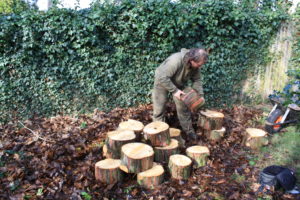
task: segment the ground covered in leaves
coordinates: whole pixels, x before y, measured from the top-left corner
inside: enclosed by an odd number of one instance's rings
[[[97,182],[94,175],[94,166],[96,162],[104,159],[102,155],[102,147],[108,131],[115,130],[120,122],[130,118],[141,121],[145,125],[151,122],[151,116],[152,108],[150,104],[136,108],[124,109],[115,109],[108,113],[95,110],[94,114],[74,117],[66,116],[60,116],[49,118],[35,118],[24,122],[10,123],[0,127],[0,199],[87,199],[148,199],[152,200],[157,199],[216,199],[220,200],[241,199],[294,199],[295,196],[284,195],[282,191],[271,193],[267,196],[255,193],[258,187],[257,180],[260,169],[253,164],[253,152],[241,145],[244,129],[250,127],[262,128],[259,122],[262,116],[262,111],[248,108],[241,106],[236,106],[230,109],[218,110],[225,115],[224,125],[226,129],[225,137],[218,143],[212,143],[201,136],[202,143],[208,147],[211,153],[207,166],[193,170],[192,176],[186,181],[172,180],[165,167],[166,174],[165,182],[160,186],[152,190],[144,189],[138,185],[134,174],[128,174],[122,183],[107,185]],[[172,127],[179,128],[174,106],[168,105],[167,123]],[[198,116],[194,116],[196,122]],[[187,140],[187,146],[191,145]],[[195,128],[199,131],[195,123]]]

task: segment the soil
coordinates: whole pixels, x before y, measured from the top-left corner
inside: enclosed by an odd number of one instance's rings
[[[144,105],[136,108],[125,109],[117,108],[108,113],[97,110],[91,115],[83,115],[75,117],[61,115],[49,118],[41,118],[37,117],[23,122],[9,123],[0,127],[0,199],[87,199],[140,199],[154,200],[159,199],[192,199],[223,200],[237,199],[241,200],[252,199],[299,199],[299,196],[286,195],[283,191],[270,191],[269,194],[255,193],[259,187],[258,180],[260,169],[251,163],[251,159],[255,157],[255,153],[241,144],[244,130],[249,127],[258,128],[263,128],[259,121],[262,117],[262,110],[250,108],[240,106],[235,106],[229,109],[217,110],[225,115],[224,125],[226,129],[225,137],[219,142],[215,143],[208,141],[202,134],[198,142],[208,147],[211,153],[207,166],[192,170],[192,176],[186,181],[171,179],[166,165],[165,168],[166,174],[164,183],[152,190],[143,188],[138,185],[136,174],[128,174],[123,182],[109,185],[102,184],[95,180],[94,169],[95,163],[103,159],[102,148],[108,131],[115,130],[120,122],[129,119],[139,120],[145,125],[151,122],[152,105]],[[167,108],[167,122],[171,127],[180,128],[174,107],[171,103]],[[195,141],[190,141],[183,135],[187,141],[186,146],[192,146]],[[198,117],[195,113],[193,117],[196,123]],[[195,125],[197,132],[201,133],[200,129]],[[184,154],[184,147],[180,152]]]

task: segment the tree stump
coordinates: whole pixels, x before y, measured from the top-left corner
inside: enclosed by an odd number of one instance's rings
[[[144,136],[146,140],[150,141],[150,144],[155,147],[161,146],[165,146],[169,145],[170,141],[169,125],[166,123],[165,122],[155,121],[145,126],[143,132],[144,132]]]
[[[105,153],[113,158],[115,158],[119,159],[121,155],[121,147],[125,144],[130,143],[135,141],[136,137],[136,136],[134,132],[130,130],[118,130],[116,131],[112,131],[107,134],[107,135],[106,143],[107,153]]]
[[[156,163],[153,163],[153,167],[143,172],[138,173],[137,176],[137,181],[138,183],[146,188],[150,189],[154,189],[154,188],[162,183],[164,179],[164,170],[162,166]]]
[[[186,149],[186,153],[188,157],[189,157],[194,161],[196,169],[197,168],[198,168],[206,165],[207,161],[207,157],[211,154],[210,153],[208,148],[204,146],[200,146],[196,145],[197,146],[192,146]]]
[[[185,141],[182,137],[181,134],[181,130],[179,129],[174,128],[170,128],[169,130],[170,134],[170,137],[177,140],[179,143],[179,147],[184,147],[185,145]]]
[[[121,170],[122,170],[128,173],[137,173],[145,171],[153,167],[154,152],[152,147],[146,144],[142,143],[129,143],[124,145],[123,145],[121,149]]]
[[[208,139],[217,142],[215,141],[220,141],[223,136],[224,138],[225,131],[226,131],[225,127],[223,127],[219,130],[204,130],[204,133],[205,135]]]
[[[223,114],[219,112],[208,110],[204,111],[201,111],[199,116],[198,125],[205,130],[217,130],[221,129],[223,124],[224,114]]]
[[[112,159],[106,159],[101,161],[100,161],[95,164],[95,174],[96,180],[98,180],[104,183],[109,184],[115,183],[122,180],[123,178],[123,172],[119,169],[121,162],[120,160]]]
[[[252,149],[258,150],[261,147],[268,144],[269,142],[267,136],[267,132],[264,131],[260,129],[252,128],[247,128],[246,131],[245,135],[243,139],[243,144]]]
[[[142,122],[135,120],[130,119],[127,121],[121,122],[119,125],[119,129],[124,130],[130,130],[135,131],[133,132],[137,135],[136,136],[137,141],[140,141],[142,137],[142,132],[144,128],[144,126]]]
[[[175,179],[187,179],[190,177],[191,173],[192,160],[188,157],[183,155],[177,154],[170,156],[169,162],[168,166],[171,174],[171,177]]]
[[[177,140],[173,139],[171,139],[171,141],[169,145],[164,147],[154,147],[154,153],[155,151],[154,157],[154,161],[164,163],[168,163],[170,155],[177,154],[179,150],[178,149],[179,145]]]

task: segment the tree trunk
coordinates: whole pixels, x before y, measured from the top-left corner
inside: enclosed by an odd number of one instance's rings
[[[164,146],[165,146],[169,145],[170,141],[169,125],[164,122],[156,121],[145,126],[144,131],[143,129],[144,135],[146,140],[150,141],[150,144],[155,147]]]
[[[142,133],[144,128],[143,122],[142,124],[140,121],[130,119],[127,121],[121,122],[119,125],[119,129],[124,130],[130,130],[135,131],[133,132],[137,135],[136,136],[137,141],[140,141],[142,137]]]
[[[207,158],[210,154],[209,149],[207,147],[203,146],[192,146],[188,148],[187,147],[186,152],[187,156],[191,158],[194,162],[195,163],[195,167],[198,168],[206,165],[207,161]]]
[[[243,139],[243,144],[252,149],[257,150],[258,150],[263,146],[268,144],[267,132],[264,131],[260,129],[252,128],[247,128],[246,131],[245,135]]]
[[[150,169],[143,172],[138,173],[137,176],[137,182],[144,187],[150,189],[155,189],[155,186],[157,186],[161,184],[163,182],[164,178],[164,170],[162,166],[156,163],[153,163],[153,167]]]
[[[222,113],[214,111],[208,110],[204,111],[201,111],[199,116],[198,125],[205,130],[218,130],[222,128],[224,116]]]
[[[192,160],[188,157],[183,155],[177,154],[170,156],[169,162],[168,166],[171,174],[171,177],[175,179],[187,179],[190,177],[191,173]]]
[[[163,147],[154,147],[155,156],[154,159],[157,162],[164,163],[168,163],[170,155],[177,154],[179,150],[178,147],[179,147],[178,142],[177,140],[173,139],[171,139],[171,143],[167,146]]]
[[[124,145],[123,145],[121,149],[121,166],[120,168],[124,171],[128,173],[137,173],[145,171],[153,167],[154,152],[152,147],[146,144],[140,143],[129,143]]]
[[[204,130],[204,133],[205,135],[208,139],[216,142],[221,140],[224,135],[226,130],[225,127],[223,127],[219,130]]]
[[[123,174],[119,167],[120,167],[121,162],[120,160],[110,159],[106,159],[101,161],[100,161],[95,164],[95,174],[96,180],[98,180],[104,183],[109,184],[115,183],[122,180],[123,178]]]
[[[112,131],[107,134],[106,144],[107,150],[107,155],[111,155],[113,159],[114,158],[120,159],[121,155],[121,147],[125,144],[130,143],[135,141],[136,137],[135,133],[133,131],[129,130],[118,130],[116,131]]]

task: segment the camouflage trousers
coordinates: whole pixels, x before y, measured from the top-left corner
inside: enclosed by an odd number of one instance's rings
[[[166,89],[161,86],[157,85],[155,85],[152,92],[153,110],[153,121],[165,121],[166,104],[168,100],[168,93],[169,93]],[[179,121],[182,128],[184,132],[189,133],[195,133],[195,131],[192,125],[192,116],[190,111],[186,105],[181,101],[172,95],[176,106],[176,110]]]

